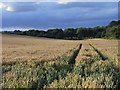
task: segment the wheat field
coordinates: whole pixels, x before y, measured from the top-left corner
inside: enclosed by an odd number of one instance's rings
[[[28,61],[30,60],[35,61],[48,60],[55,59],[61,56],[67,54],[65,55],[69,55],[70,51],[71,51],[76,48],[79,44],[80,43],[76,41],[62,40],[41,38],[37,38],[22,36],[24,37],[20,36],[4,35],[2,37],[2,62],[5,63],[3,62],[19,61]]]
[[[69,55],[70,51],[73,51],[80,43],[87,44],[91,44],[93,45],[103,53],[109,57],[113,58],[117,56],[118,50],[118,42],[117,40],[113,40],[95,39],[84,40],[78,41],[66,40],[52,39],[40,38],[36,38],[24,36],[25,37],[19,36],[7,35],[3,35],[2,38],[2,62],[5,63],[3,62],[20,61],[28,61],[30,60],[35,61],[48,60],[55,59],[62,56],[63,55]]]
[[[3,35],[2,38],[2,73],[2,87],[5,88],[115,88],[119,86],[120,74],[117,67],[115,59],[113,57],[117,57],[118,48],[118,40],[93,39],[79,40],[61,40],[57,39],[41,38],[25,36],[7,35]],[[18,63],[13,63],[16,62]]]

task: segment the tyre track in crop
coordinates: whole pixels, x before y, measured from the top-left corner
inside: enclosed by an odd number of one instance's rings
[[[91,44],[88,44],[96,51],[103,61],[108,60],[106,59],[110,59],[110,58],[105,56],[95,47]],[[120,80],[117,81],[119,81],[117,85],[116,86],[117,89],[120,88]],[[119,68],[116,67],[116,69],[119,73]]]
[[[78,49],[74,51],[72,55],[64,59],[63,57],[64,62],[66,63],[65,66],[64,65],[61,65],[61,66],[58,65],[58,66],[54,66],[54,68],[56,68],[57,71],[58,71],[59,74],[60,70],[64,69],[63,70],[66,69],[67,72],[66,72],[66,75],[68,72],[71,72],[73,69],[76,62],[76,60],[75,60],[78,55],[78,53],[79,53],[82,47],[82,44],[79,45]],[[58,70],[56,67],[60,67]],[[67,69],[66,67],[68,67]],[[61,69],[59,70],[59,69]]]
[[[65,64],[59,65],[61,66],[57,65],[53,66],[53,68],[56,68],[54,69],[58,72],[58,76],[56,79],[55,77],[53,81],[56,80],[59,82],[61,76],[63,78],[65,78],[67,74],[68,73],[73,72],[71,71],[75,68],[74,67],[76,61],[75,60],[78,55],[79,52],[82,47],[82,44],[80,44],[78,48],[78,49],[75,50],[72,55],[64,59],[65,58],[62,59],[64,63]],[[52,83],[51,81],[50,85]],[[47,86],[49,86],[48,84]],[[59,76],[60,76],[60,77],[59,77]]]
[[[53,82],[55,81],[53,80],[57,80],[59,83],[60,77],[65,78],[67,74],[68,73],[69,73],[74,69],[75,61],[76,57],[77,57],[80,50],[82,46],[82,44],[80,44],[78,48],[79,49],[74,50],[72,55],[70,56],[64,57],[66,58],[63,57],[59,59],[58,60],[60,61],[55,61],[55,63],[51,66],[47,66],[50,68],[54,70],[55,71],[46,71],[46,67],[45,69],[44,73],[45,71],[44,76],[45,76],[44,81],[45,81],[40,87],[40,88],[49,87],[49,85]],[[52,75],[52,73],[56,73],[57,75],[56,76],[58,77],[54,77],[53,75],[52,80],[49,81],[50,77],[48,77],[50,72]],[[60,64],[55,64],[58,63]],[[33,84],[34,86],[34,81]],[[48,63],[50,63],[49,61]],[[61,64],[62,63],[64,64]]]
[[[78,55],[75,60],[76,60],[75,66],[75,70],[74,68],[73,72],[77,72],[75,71],[77,67],[79,67],[82,63],[86,62],[85,63],[82,67],[79,68],[82,68],[82,72],[81,75],[82,77],[85,76],[86,70],[85,72],[85,68],[86,68],[88,64],[91,68],[92,64],[97,60],[94,59],[98,59],[99,61],[99,56],[102,60],[106,60],[106,58],[101,54],[103,53],[101,53],[94,47],[90,44],[86,42],[84,42],[83,41],[82,46],[81,50],[80,50]]]
[[[31,63],[33,62],[29,63],[27,62],[19,63],[15,63],[15,65],[11,63],[10,65],[8,63],[8,67],[7,70],[4,70],[4,73],[8,73],[8,72],[12,73],[14,72],[18,74],[16,74],[19,82],[19,75],[23,75],[24,72],[26,72],[23,70],[26,70],[27,74],[24,75],[25,78],[27,78],[32,77],[27,81],[30,81],[28,82],[32,84],[30,86],[27,84],[24,84],[27,86],[37,88],[43,88],[45,85],[48,86],[56,79],[57,80],[59,80],[59,76],[60,74],[63,78],[66,77],[67,73],[72,71],[72,70],[74,67],[75,62],[75,58],[76,58],[82,46],[82,44],[81,44],[75,49],[73,50],[75,51],[71,51],[71,55],[69,56],[64,56],[59,58],[55,60],[47,62],[43,61],[45,62],[37,62]],[[23,73],[19,74],[19,70],[21,72],[23,72]],[[52,61],[55,64],[53,64],[51,66]],[[12,67],[9,68],[9,66],[12,66]],[[22,84],[20,84],[21,86],[22,88]],[[36,71],[37,73],[37,74],[35,73]],[[12,79],[15,80],[15,79],[16,78]],[[18,81],[17,84],[19,84]],[[16,71],[17,69],[18,71]],[[26,83],[26,81],[24,82]]]
[[[73,55],[71,56],[70,57],[69,62],[68,60],[68,64],[75,64],[75,60],[78,55],[79,52],[82,47],[82,44],[80,44],[78,49],[74,51]]]
[[[100,88],[104,86],[105,87],[109,87],[107,83],[108,83],[108,80],[111,80],[110,85],[117,85],[117,81],[116,81],[119,76],[117,74],[117,70],[114,66],[113,62],[109,60],[109,57],[107,61],[107,59],[100,51],[90,44],[86,42],[82,42],[82,48],[78,51],[80,52],[76,55],[75,62],[73,68],[71,72],[67,72],[67,74],[64,78],[60,78],[60,80],[55,81],[51,84],[49,88],[54,87],[60,88],[63,87],[67,87],[67,88],[71,86],[73,88],[79,87],[86,88],[94,88],[98,87]],[[81,80],[78,78],[82,78]]]
[[[96,53],[92,47],[88,45],[90,44],[84,42],[83,41],[82,46],[81,50],[80,50],[78,55],[75,60],[76,60],[76,64],[78,64],[84,61],[86,62],[90,62],[88,61],[91,60],[92,56],[97,55],[99,54],[97,53]]]
[[[98,54],[101,58],[103,60],[105,60],[109,58],[107,57],[106,57],[96,48],[91,44],[89,44]]]

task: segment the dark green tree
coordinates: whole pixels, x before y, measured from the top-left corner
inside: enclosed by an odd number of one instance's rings
[[[66,28],[68,29],[64,29],[64,32],[65,38],[70,39],[74,39],[72,38],[77,37],[76,30],[77,29],[71,28]]]

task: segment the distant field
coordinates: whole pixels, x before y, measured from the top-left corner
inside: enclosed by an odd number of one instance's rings
[[[120,76],[120,72],[119,67],[117,63],[116,58],[118,51],[118,41],[116,40],[95,39],[81,40],[73,41],[75,40],[62,40],[56,39],[40,38],[21,36],[3,35],[2,41],[3,40],[2,47],[3,49],[2,54],[3,52],[2,59],[3,63],[2,67],[3,73],[2,80],[3,80],[2,84],[3,88],[49,88],[47,87],[54,88],[115,88],[119,87]],[[46,62],[41,62],[41,61],[45,61]]]
[[[55,59],[61,56],[62,55],[67,54],[67,55],[73,50],[81,43],[88,43],[92,44],[103,53],[108,56],[112,58],[116,57],[116,56],[118,52],[118,42],[117,40],[113,40],[97,39],[93,39],[77,41],[62,40],[56,39],[37,38],[23,36],[2,35],[2,47],[3,51],[2,54],[3,58],[3,62],[16,61],[26,61],[31,60],[35,61],[48,60]]]
[[[4,62],[19,61],[28,61],[30,60],[35,61],[48,60],[55,59],[65,54],[69,55],[70,51],[74,50],[80,43],[81,42],[74,41],[64,40],[54,39],[38,38],[29,37],[23,36],[24,37],[20,36],[4,35],[2,37],[2,45],[3,53],[2,51],[3,60],[3,64]]]

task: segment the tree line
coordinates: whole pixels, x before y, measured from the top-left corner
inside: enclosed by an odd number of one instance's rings
[[[1,33],[5,34],[9,34],[24,35],[38,37],[54,38],[58,39],[77,40],[92,38],[107,38],[116,39],[120,39],[120,29],[119,31],[120,24],[120,20],[118,21],[114,21],[110,22],[110,24],[106,26],[100,26],[102,27],[98,26],[93,28],[81,28],[83,27],[77,28],[68,28],[63,30],[61,29],[55,28],[57,29],[48,29],[47,31],[41,30],[34,30],[22,31],[18,30],[10,31],[4,31]]]

